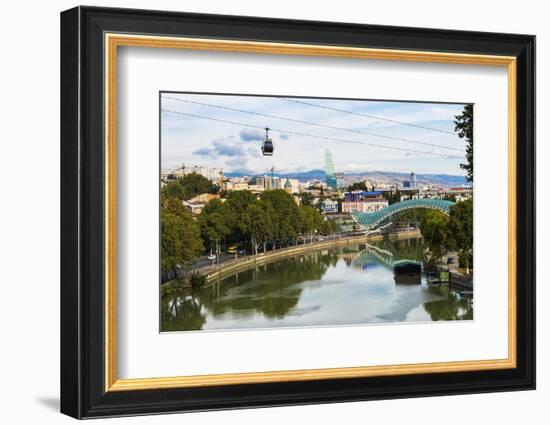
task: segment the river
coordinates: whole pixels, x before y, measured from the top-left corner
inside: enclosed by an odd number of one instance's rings
[[[205,288],[193,289],[180,294],[164,296],[161,301],[161,331],[210,330],[369,324],[395,322],[426,322],[446,320],[471,320],[473,316],[473,298],[463,296],[444,285],[428,285],[423,273],[419,283],[396,284],[391,262],[399,259],[420,260],[422,251],[421,238],[395,241],[386,240],[369,246],[359,245],[318,251],[288,259],[284,259],[228,277]]]

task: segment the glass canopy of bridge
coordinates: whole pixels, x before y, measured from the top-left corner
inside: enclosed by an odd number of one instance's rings
[[[352,217],[361,228],[367,230],[374,229],[383,221],[393,215],[409,209],[424,208],[438,210],[448,215],[451,207],[455,204],[454,202],[440,199],[413,199],[392,204],[375,212],[370,213],[354,212],[351,213]]]

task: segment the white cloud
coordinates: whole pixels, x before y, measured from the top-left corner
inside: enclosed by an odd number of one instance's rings
[[[258,173],[268,172],[273,164],[278,170],[301,171],[324,168],[324,149],[330,148],[337,171],[400,170],[413,170],[419,173],[437,173],[462,174],[459,164],[463,162],[465,142],[454,135],[386,122],[291,102],[272,97],[170,94],[170,96],[260,113],[398,138],[410,139],[425,143],[412,143],[335,129],[331,129],[284,120],[242,113],[185,102],[163,99],[162,109],[191,114],[202,118],[162,112],[162,167],[167,168],[181,164],[221,167],[228,171],[242,167],[245,160],[248,167]],[[462,105],[367,101],[305,99],[309,102],[410,123],[415,123],[452,132],[454,116],[462,110]],[[274,129],[270,134],[275,146],[275,154],[271,157],[262,156],[260,149],[264,126]],[[391,149],[392,147],[405,148],[418,151],[458,155],[463,159],[456,159]],[[365,143],[364,145],[325,140],[319,137],[329,137]],[[432,144],[461,149],[456,151],[433,147]],[[319,138],[296,135],[289,132],[310,134]],[[371,146],[367,144],[376,144],[387,148]],[[239,125],[220,121],[230,121]]]

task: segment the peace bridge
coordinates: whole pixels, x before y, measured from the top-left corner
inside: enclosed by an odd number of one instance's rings
[[[368,213],[360,212],[352,212],[351,215],[353,219],[362,230],[374,230],[379,227],[382,222],[394,215],[407,210],[419,208],[437,210],[447,215],[450,213],[450,209],[455,203],[451,201],[439,199],[426,199],[422,198],[418,199],[407,200],[392,204],[377,211]]]

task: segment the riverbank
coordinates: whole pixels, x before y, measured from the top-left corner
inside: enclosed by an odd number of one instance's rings
[[[421,237],[421,233],[418,229],[413,231],[401,232],[393,234],[387,236],[378,234],[373,235],[350,237],[320,241],[312,243],[283,248],[252,256],[227,261],[223,263],[201,268],[196,270],[204,275],[206,278],[207,285],[222,279],[231,275],[237,273],[282,259],[325,249],[342,247],[364,243],[374,242],[382,240],[386,237],[395,240],[415,238]]]
[[[349,246],[343,241],[305,252],[286,258],[277,256],[277,260],[236,273],[208,286],[189,289],[177,289],[161,298],[161,329],[165,332],[173,331],[196,330],[244,329],[307,326],[345,325],[390,322],[457,320],[472,320],[473,298],[454,295],[448,284],[427,286],[424,274],[418,284],[396,281],[392,265],[395,259],[420,258],[424,247],[421,239],[410,233],[393,236],[393,241],[385,240],[372,242],[381,236],[367,238],[371,241],[364,244],[365,238],[349,238]],[[381,249],[370,249],[373,245]]]

